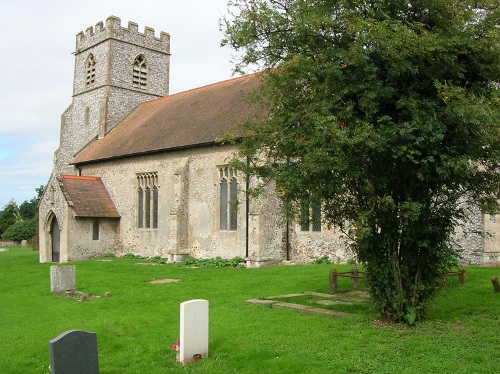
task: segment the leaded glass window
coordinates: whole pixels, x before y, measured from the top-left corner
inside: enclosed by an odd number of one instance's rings
[[[143,228],[144,226],[143,222],[144,216],[144,207],[143,209],[144,203],[144,199],[143,190],[140,186],[138,189],[138,228]]]
[[[147,229],[157,229],[158,227],[159,196],[158,183],[158,177],[156,172],[144,173],[137,174],[138,194],[137,199],[137,227]]]
[[[321,232],[321,202],[316,199],[311,198],[309,195],[304,195],[300,202],[300,223],[301,231],[312,231]]]
[[[220,183],[220,230],[227,231],[236,231],[238,227],[238,210],[237,212],[238,204],[238,187],[237,172],[229,167],[222,167],[219,169]]]
[[[153,188],[153,228],[156,229],[158,228],[158,189],[155,185]]]
[[[151,189],[148,187],[146,187],[145,192],[145,226],[146,228],[150,228],[151,218]]]

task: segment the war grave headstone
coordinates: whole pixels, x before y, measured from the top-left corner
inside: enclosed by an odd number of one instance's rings
[[[180,304],[180,350],[178,360],[184,364],[197,361],[198,359],[208,357],[208,333],[209,311],[209,301],[197,299],[184,302]]]
[[[78,330],[70,330],[61,334],[55,338],[49,341],[50,360],[51,374],[99,374],[98,354],[97,345],[97,338],[95,333]]]

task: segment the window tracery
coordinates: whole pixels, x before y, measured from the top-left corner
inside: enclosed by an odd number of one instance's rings
[[[86,85],[89,86],[95,83],[95,78],[96,74],[95,69],[96,71],[96,63],[94,55],[91,53],[88,57],[85,65],[86,81]]]
[[[236,231],[238,227],[237,207],[238,199],[237,195],[238,193],[238,188],[237,171],[228,167],[219,167],[220,187],[220,230],[227,231]]]
[[[137,227],[147,229],[158,229],[158,216],[159,202],[158,198],[159,194],[158,189],[158,176],[156,172],[149,173],[143,173],[137,174]]]
[[[141,54],[136,57],[133,64],[133,75],[132,79],[134,88],[138,88],[143,90],[147,90],[147,76],[148,68],[146,58]]]

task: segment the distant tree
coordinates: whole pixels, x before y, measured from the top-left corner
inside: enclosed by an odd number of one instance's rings
[[[35,215],[37,208],[37,200],[34,198],[29,201],[24,201],[19,207],[19,211],[20,215],[23,220],[27,220],[32,219]]]
[[[500,24],[500,7],[497,0],[376,0],[372,1],[288,0],[234,0],[225,23],[225,43],[241,53],[236,69],[243,71],[254,66],[265,71],[260,98],[271,110],[268,120],[247,126],[248,134],[242,145],[238,167],[265,180],[273,180],[288,212],[300,218],[298,206],[305,195],[322,202],[324,221],[342,228],[354,241],[353,249],[359,260],[367,266],[371,294],[384,318],[411,323],[424,317],[427,302],[435,292],[439,273],[455,254],[448,242],[458,221],[467,217],[467,201],[489,210],[497,209],[500,192]]]
[[[16,222],[20,219],[19,213],[19,209],[17,205],[14,201],[10,201],[4,208],[2,215],[0,217],[0,236],[7,230],[9,226],[10,226]]]
[[[19,211],[20,215],[23,220],[29,220],[33,218],[34,218],[38,211],[38,207],[40,199],[44,189],[43,185],[39,186],[41,187],[35,189],[36,193],[38,194],[29,201],[24,201],[19,207]]]

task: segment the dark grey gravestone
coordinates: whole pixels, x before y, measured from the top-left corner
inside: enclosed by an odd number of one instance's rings
[[[79,330],[71,330],[63,333],[57,337],[49,341],[49,345],[51,368],[52,374],[99,374],[97,342],[96,334],[91,332],[87,332]]]

